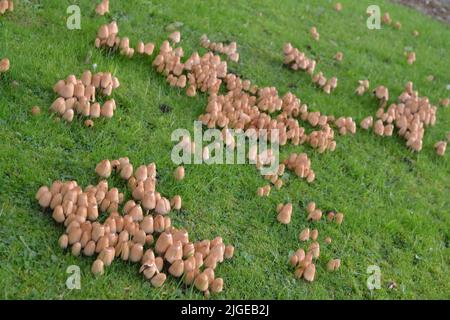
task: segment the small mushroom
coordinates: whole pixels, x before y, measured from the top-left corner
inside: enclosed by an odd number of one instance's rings
[[[291,203],[287,203],[279,210],[277,218],[278,221],[283,224],[289,224],[291,220],[292,210],[292,205]]]
[[[159,288],[160,287],[163,285],[167,277],[165,273],[158,273],[158,274],[154,276],[151,280],[151,284],[155,287]]]
[[[308,241],[310,236],[310,230],[309,228],[305,228],[307,229],[302,230],[299,235],[299,240],[302,241]]]
[[[335,216],[335,221],[338,225],[342,224],[344,218],[344,214],[342,213],[337,213]]]
[[[221,278],[215,278],[211,284],[211,292],[214,293],[218,293],[222,292],[223,288],[223,279]]]
[[[90,128],[94,126],[94,122],[90,119],[86,119],[88,120],[85,120],[84,124],[86,127]]]
[[[72,255],[76,257],[80,255],[81,249],[82,249],[81,246],[80,242],[77,242],[73,244],[71,250]]]
[[[315,229],[311,231],[311,239],[314,241],[316,241],[318,237],[318,231],[319,230]]]
[[[93,262],[91,270],[94,275],[103,275],[104,273],[104,262],[102,260],[98,259]]]
[[[320,38],[320,34],[318,32],[316,27],[312,27],[310,30],[311,37],[315,40],[318,41]]]
[[[342,4],[339,2],[337,2],[334,7],[335,10],[339,12],[342,10]]]
[[[173,197],[171,201],[171,207],[176,210],[180,210],[181,208],[182,200],[180,196],[178,195],[177,195]]]
[[[232,245],[228,245],[225,247],[224,256],[227,259],[231,259],[233,257],[234,253],[234,247]]]
[[[179,181],[183,179],[184,179],[185,173],[184,167],[183,166],[179,166],[179,168],[178,166],[174,172],[174,175],[175,179]]]
[[[207,274],[206,274],[203,272],[198,275],[197,276],[194,281],[194,285],[198,290],[203,292],[207,290],[209,285],[209,280]]]
[[[58,241],[59,246],[63,249],[66,249],[68,245],[68,236],[65,234],[61,235],[61,236]]]
[[[173,276],[177,278],[182,276],[184,272],[184,264],[183,260],[180,259],[173,262],[171,266],[169,267],[168,272]]]
[[[181,35],[179,31],[175,31],[169,35],[169,39],[174,43],[176,44],[180,42],[181,38]]]
[[[169,246],[165,253],[164,257],[168,262],[172,264],[173,263],[177,260],[178,260],[182,259],[183,255],[183,247],[181,242],[180,241],[176,241],[170,246]]]
[[[31,109],[32,116],[33,115],[39,115],[41,111],[39,106],[33,106]]]
[[[305,268],[305,269],[303,273],[303,277],[306,281],[310,282],[314,281],[315,277],[315,274],[316,270],[315,265],[312,263]]]
[[[340,259],[334,259],[330,260],[327,264],[327,270],[330,271],[337,271],[335,270],[339,269],[340,265]]]
[[[4,58],[0,60],[0,73],[4,73],[8,71],[10,67],[10,62],[8,58]]]
[[[112,168],[111,163],[109,160],[105,159],[106,160],[102,160],[96,167],[96,172],[100,177],[104,178],[108,178],[111,174]]]
[[[440,156],[444,156],[446,151],[447,143],[446,141],[438,141],[434,146],[437,154]]]
[[[165,232],[163,232],[158,238],[155,245],[155,251],[156,253],[161,255],[165,253],[168,248],[173,244],[173,241],[172,234]]]

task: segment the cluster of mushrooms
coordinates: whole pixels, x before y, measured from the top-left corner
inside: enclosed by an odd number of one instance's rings
[[[360,80],[358,81],[359,85],[355,91],[356,94],[360,96],[362,96],[365,92],[369,90],[370,86],[370,84],[369,80],[365,79],[364,80]]]
[[[117,23],[113,20],[111,23],[100,26],[97,32],[97,37],[95,40],[95,46],[98,48],[108,48],[112,50],[119,50],[121,54],[130,58],[136,53],[143,55],[152,55],[154,50],[154,44],[150,42],[144,44],[144,41],[139,41],[136,46],[136,48],[130,47],[130,41],[128,37],[123,37],[121,38],[118,36],[119,30]]]
[[[275,172],[273,172],[270,174],[263,175],[265,179],[270,181],[270,183],[264,186],[257,189],[257,195],[261,197],[267,197],[270,195],[271,187],[271,183],[278,191],[283,186],[283,182],[282,177],[284,175],[285,169],[285,164],[280,164]]]
[[[299,153],[301,154],[292,153],[288,158],[284,160],[284,164],[287,168],[295,173],[298,177],[306,179],[308,183],[312,183],[315,179],[315,174],[311,166],[311,161],[308,157],[306,153]]]
[[[315,60],[307,57],[305,53],[294,47],[293,47],[291,43],[286,43],[283,48],[284,56],[284,64],[288,66],[293,70],[301,70],[306,72],[312,77],[312,81],[326,93],[329,94],[337,87],[338,81],[337,77],[333,77],[328,79],[324,76],[323,72],[314,73],[317,64]],[[342,61],[344,55],[340,52],[338,52],[335,58],[339,61]]]
[[[335,122],[336,125],[339,130],[339,132],[341,135],[345,135],[348,133],[355,134],[356,132],[356,122],[351,118],[353,117],[339,117]]]
[[[93,74],[90,70],[86,70],[82,73],[81,79],[77,79],[75,75],[70,75],[64,80],[60,80],[54,85],[53,89],[59,96],[52,104],[50,108],[51,111],[60,115],[66,122],[71,122],[76,114],[80,114],[89,119],[85,120],[85,126],[92,127],[94,124],[92,120],[100,117],[112,118],[116,109],[116,104],[114,99],[106,100],[102,106],[96,100],[96,94],[107,97],[111,96],[112,92],[120,86],[119,80],[109,72],[101,72]]]
[[[211,42],[208,38],[206,34],[205,34],[201,36],[200,40],[200,44],[201,46],[214,52],[226,55],[230,60],[234,62],[238,62],[239,60],[239,54],[237,51],[237,43],[235,42],[231,42],[227,45],[226,45],[221,42]]]
[[[318,32],[316,27],[312,27],[310,30],[311,37],[316,41],[319,41],[320,40],[320,36],[319,32]]]
[[[390,16],[389,12],[385,12],[382,17],[382,22],[387,25],[391,25],[393,21],[392,22],[392,18]],[[401,29],[402,26],[400,22],[398,21],[393,25],[394,27],[394,28],[398,30]]]
[[[410,66],[411,65],[416,61],[416,53],[414,52],[408,52],[409,53],[406,53],[407,58],[407,62]]]
[[[215,268],[226,259],[231,259],[234,253],[234,246],[225,245],[221,237],[217,237],[212,240],[206,240],[191,242],[187,230],[174,227],[168,214],[172,209],[181,210],[181,197],[177,195],[170,201],[156,191],[157,173],[155,164],[143,165],[134,169],[128,158],[121,158],[116,160],[103,160],[96,167],[96,172],[103,179],[96,185],[91,185],[83,189],[74,181],[63,182],[55,180],[50,187],[42,186],[37,192],[36,197],[41,207],[51,209],[53,219],[66,227],[64,234],[60,237],[58,242],[61,248],[65,249],[69,247],[73,255],[97,256],[90,270],[97,275],[104,274],[104,268],[110,266],[115,258],[141,264],[139,271],[155,287],[161,287],[167,278],[166,272],[176,278],[182,278],[187,285],[192,285],[207,295],[222,292],[224,279],[215,277]],[[133,198],[124,203],[126,197],[116,188],[110,188],[107,179],[114,172],[126,181]],[[179,179],[185,176],[178,167],[174,174]],[[99,215],[108,215],[102,224],[99,220]],[[119,208],[122,204],[123,215],[119,213]]]
[[[307,57],[305,53],[294,47],[293,47],[291,43],[286,43],[283,48],[284,56],[284,64],[289,66],[293,70],[301,70],[306,72],[312,76],[314,72],[316,65],[316,61],[313,59]]]
[[[164,41],[161,46],[158,54],[154,59],[152,63],[158,72],[165,75],[169,84],[174,87],[186,88],[186,95],[190,97],[196,96],[198,89],[202,92],[217,93],[223,80],[227,73],[227,65],[225,61],[221,61],[219,56],[209,52],[201,56],[196,52],[191,55],[184,63],[181,59],[185,56],[182,47],[172,47],[181,41],[181,35],[179,31],[175,31],[167,37],[169,40]],[[154,43],[149,43],[145,44],[140,40],[135,49],[130,46],[129,37],[118,38],[119,27],[115,21],[108,24],[100,26],[95,43],[96,48],[106,47],[113,49],[120,49],[120,53],[131,58],[136,53],[148,55],[152,55],[155,47]]]
[[[97,14],[101,16],[106,15],[104,14],[109,13],[109,0],[102,0],[101,3],[97,4],[95,8],[96,15]]]
[[[0,15],[6,14],[4,13],[7,11],[8,11],[12,12],[14,9],[14,2],[11,0],[0,0]]]
[[[239,76],[227,72],[227,63],[209,51],[201,57],[196,51],[185,62],[181,61],[184,54],[182,47],[173,48],[170,42],[174,44],[179,43],[181,37],[178,30],[169,36],[169,40],[164,41],[159,50],[159,54],[153,59],[153,65],[157,71],[165,75],[170,85],[183,88],[187,87],[186,92],[187,96],[195,96],[198,90],[208,93],[208,104],[206,108],[206,112],[198,118],[208,128],[244,129],[249,136],[255,132],[258,138],[269,139],[272,128],[279,130],[279,144],[283,145],[290,141],[295,145],[302,144],[308,142],[315,148],[322,152],[335,149],[336,144],[333,138],[333,131],[329,125],[334,121],[333,117],[322,115],[317,112],[308,112],[308,108],[293,94],[289,92],[280,98],[275,87],[259,88],[248,80],[242,80]],[[313,126],[320,125],[321,131],[314,131],[309,137],[296,118],[300,118],[304,121],[309,121]],[[105,33],[112,31],[113,37],[117,36],[117,23],[113,22],[102,27]],[[227,93],[223,95],[218,94],[223,81],[226,85]],[[309,73],[313,74],[315,62],[308,62]],[[281,112],[275,120],[267,113]],[[97,38],[96,42],[105,41],[105,34],[101,37]],[[267,130],[266,134],[260,134],[261,129]],[[209,150],[203,150],[206,156]]]
[[[323,72],[320,72],[315,75],[312,78],[313,83],[314,83],[322,89],[325,93],[330,94],[337,86],[338,80],[335,76],[329,79],[326,78],[323,74]]]
[[[3,73],[7,73],[5,72],[9,71],[10,66],[10,62],[8,58],[2,58],[0,61],[0,76]]]
[[[417,91],[413,89],[413,82],[408,82],[404,90],[398,98],[398,103],[393,103],[386,109],[387,103],[389,99],[389,92],[387,88],[383,86],[379,86],[374,92],[376,97],[380,100],[381,105],[376,114],[377,120],[374,122],[372,115],[362,120],[361,125],[363,129],[373,128],[375,134],[381,136],[392,136],[395,126],[398,130],[398,134],[406,140],[406,145],[414,151],[418,152],[422,150],[423,144],[423,139],[426,127],[435,125],[437,107],[431,104],[427,96],[421,97]]]
[[[190,97],[196,96],[198,90],[212,94],[217,94],[222,83],[222,79],[227,75],[227,63],[221,60],[219,55],[215,55],[210,51],[201,56],[195,51],[184,63],[182,60],[184,53],[182,47],[173,48],[167,40],[161,44],[159,53],[153,61],[153,65],[159,73],[163,73],[167,78],[167,80],[171,86],[175,86],[181,88],[187,87],[186,91],[186,95]]]
[[[248,137],[270,140],[272,130],[278,130],[279,134],[277,141],[282,146],[289,142],[295,145],[307,143],[320,152],[333,151],[336,147],[333,125],[343,135],[356,132],[356,125],[351,117],[341,117],[337,119],[317,112],[309,112],[306,104],[302,104],[299,98],[289,92],[280,97],[275,87],[259,87],[248,80],[228,71],[226,62],[212,52],[208,52],[202,56],[195,52],[185,60],[183,47],[177,46],[181,39],[180,33],[176,31],[160,46],[158,55],[154,59],[152,63],[155,69],[166,77],[169,84],[174,87],[185,88],[187,96],[194,97],[200,91],[208,94],[208,102],[204,113],[199,116],[199,120],[208,128],[221,128],[226,146],[234,148],[235,142],[229,134],[228,129],[242,130]],[[293,154],[279,167],[277,172],[264,176],[272,183],[257,189],[258,196],[269,196],[272,184],[279,190],[283,183],[281,178],[286,168],[295,172],[300,177],[312,183],[316,177],[306,154]],[[307,72],[315,83],[328,93],[337,87],[337,78],[326,79],[321,72],[314,74],[316,61],[311,59],[288,43],[284,47],[285,63],[293,69]],[[98,33],[96,43],[97,47],[107,46],[111,48],[120,47],[122,53],[130,56],[128,39],[117,39],[118,26],[113,21],[114,27],[111,33],[109,25],[103,26],[103,34]],[[392,111],[385,112],[390,116],[384,115],[384,109],[389,99],[388,88],[378,87],[375,92],[382,105],[383,113],[376,113],[383,125],[382,135],[392,135],[394,122],[403,121],[396,118],[390,118]],[[421,131],[417,127],[414,119],[416,111],[409,110],[411,101],[402,100],[405,105],[395,113],[415,123],[408,125],[404,135],[412,145]],[[314,279],[315,267],[308,259],[300,266],[301,256],[297,256],[299,268],[295,275],[309,279]],[[277,211],[278,215],[277,219],[282,223],[289,223],[292,215],[292,204],[278,206]],[[227,54],[229,48],[219,44],[213,44],[204,35],[201,40],[202,45],[213,51]],[[254,150],[249,150],[249,159],[256,159],[257,168],[273,155],[267,154],[263,157]],[[308,207],[308,221],[318,221],[323,217],[320,209]],[[369,88],[369,80],[361,80],[356,91],[357,95],[363,95]],[[186,136],[183,140],[183,147],[190,152],[194,152],[195,144]],[[330,212],[326,218],[342,224],[343,214]],[[308,134],[298,121],[308,122],[313,128],[320,127]],[[374,126],[372,118],[365,118],[360,126],[366,129]],[[329,269],[336,270],[341,262],[337,258],[329,262]],[[145,186],[132,188],[133,194],[145,192]],[[207,147],[202,150],[203,159],[209,158],[209,151]],[[344,55],[338,52],[334,58],[338,61],[342,61]],[[316,29],[311,29],[312,33],[318,40],[319,36]],[[142,42],[138,47],[145,53],[145,46]],[[222,82],[225,86],[226,92],[220,92]],[[314,245],[312,251],[316,252],[320,247]],[[420,100],[418,96],[411,95],[411,99]],[[152,55],[154,44],[151,49],[147,54]],[[325,242],[330,243],[332,239],[326,238]],[[444,148],[439,144],[439,149]],[[378,127],[377,132],[381,133]]]
[[[306,281],[311,282],[315,280],[316,274],[316,267],[314,262],[318,260],[320,256],[320,245],[318,241],[319,235],[319,231],[316,229],[305,228],[299,233],[298,237],[299,241],[304,242],[312,241],[311,242],[306,251],[302,248],[297,249],[290,257],[289,264],[295,268],[294,276],[299,279],[302,278]],[[309,202],[306,209],[307,213],[307,220],[311,222],[316,222],[321,220],[323,215],[321,210],[317,208],[315,202]],[[334,222],[339,225],[343,222],[344,215],[341,213],[336,213],[333,211],[329,211],[325,218],[330,222]],[[327,271],[335,271],[339,269],[341,263],[340,259],[332,259],[327,264]],[[330,245],[333,240],[329,237],[325,237],[323,241],[326,245]],[[288,211],[285,209],[287,205],[280,204],[278,207],[280,209],[279,218],[283,210]],[[292,212],[292,204],[288,207],[290,212]]]

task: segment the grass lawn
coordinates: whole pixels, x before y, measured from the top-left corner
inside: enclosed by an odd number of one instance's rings
[[[292,0],[234,1],[227,4],[222,1],[111,1],[111,16],[95,16],[93,1],[24,0],[16,2],[15,11],[0,17],[0,58],[7,56],[11,61],[11,70],[0,77],[0,299],[197,299],[203,296],[194,289],[184,287],[180,281],[170,278],[161,289],[155,289],[138,274],[138,265],[120,261],[107,268],[103,277],[95,278],[90,271],[92,258],[72,256],[59,248],[57,240],[63,229],[41,210],[34,196],[39,187],[58,179],[75,179],[82,186],[98,182],[94,167],[101,159],[128,156],[135,166],[156,161],[160,176],[159,190],[165,195],[182,195],[184,210],[171,214],[176,227],[187,227],[193,240],[221,236],[236,247],[235,258],[220,265],[215,273],[226,281],[224,292],[214,297],[219,299],[387,299],[450,298],[450,168],[449,153],[443,159],[435,154],[433,145],[450,131],[450,109],[439,107],[437,125],[426,130],[423,150],[419,154],[409,151],[400,137],[382,138],[360,128],[355,136],[338,136],[336,152],[320,154],[305,145],[282,147],[282,159],[292,152],[308,152],[317,180],[310,185],[291,174],[285,176],[285,186],[279,191],[273,190],[269,198],[257,198],[255,189],[267,183],[252,165],[188,165],[183,182],[176,182],[172,175],[175,166],[170,159],[171,146],[170,133],[177,128],[193,129],[193,123],[206,107],[206,95],[188,98],[182,90],[171,88],[151,66],[151,58],[110,56],[94,47],[95,34],[100,24],[117,19],[121,35],[128,35],[134,45],[140,39],[160,44],[168,35],[165,26],[176,21],[181,21],[182,45],[187,55],[199,48],[199,38],[205,32],[212,41],[236,40],[241,59],[239,63],[228,63],[230,68],[261,86],[276,86],[281,94],[291,90],[314,110],[337,116],[353,116],[358,123],[368,115],[375,115],[377,103],[369,93],[360,98],[354,94],[358,79],[370,79],[372,88],[382,84],[390,89],[392,100],[399,95],[408,79],[434,103],[449,95],[450,73],[450,27],[405,7],[380,0],[376,3],[402,24],[402,30],[384,26],[381,30],[367,30],[365,10],[373,1],[342,1],[344,8],[340,13],[335,11],[331,0],[305,1]],[[98,71],[113,71],[122,83],[113,94],[119,107],[113,119],[95,121],[95,128],[87,129],[80,118],[71,123],[56,122],[47,109],[56,97],[51,88],[56,81],[72,73],[78,76],[95,63]],[[333,243],[322,248],[315,283],[295,279],[287,261],[291,252],[302,246],[297,237],[300,230],[307,226],[305,204],[314,200],[321,209],[343,211],[346,218],[341,226],[322,221],[317,225],[322,236],[332,236]],[[283,66],[282,44],[289,42],[319,60],[318,67],[328,76],[337,75],[340,85],[330,96],[313,86],[307,74],[291,71]],[[294,204],[292,223],[285,227],[276,221],[276,204],[288,201]],[[67,267],[76,264],[82,269],[81,290],[66,289]],[[81,30],[68,30],[66,7],[74,3],[81,7]],[[366,284],[370,264],[381,267],[381,289],[369,291]],[[341,257],[342,267],[335,273],[326,272],[327,260]],[[418,61],[412,66],[406,64],[405,47],[416,51]],[[314,43],[308,34],[311,26],[317,26],[322,40]],[[338,65],[333,58],[337,50],[344,53],[344,62]],[[42,114],[33,117],[29,111],[33,105],[41,106]],[[162,113],[159,106],[164,103],[172,107],[171,113]],[[397,284],[397,289],[387,289],[391,281]],[[416,29],[422,34],[417,38],[411,35]],[[434,75],[435,81],[427,81],[427,75]]]

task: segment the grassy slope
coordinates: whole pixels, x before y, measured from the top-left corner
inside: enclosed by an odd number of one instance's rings
[[[308,147],[284,147],[283,154],[306,150],[312,159],[317,178],[313,186],[288,175],[287,186],[263,200],[255,196],[256,188],[265,183],[252,166],[187,166],[186,180],[176,184],[171,175],[174,166],[170,161],[170,134],[174,128],[192,128],[192,122],[204,109],[205,97],[188,98],[180,91],[170,88],[150,66],[149,60],[106,56],[92,46],[96,29],[109,18],[94,16],[91,1],[78,1],[82,11],[82,30],[70,31],[65,28],[65,10],[70,1],[20,1],[14,13],[0,17],[0,57],[9,56],[12,66],[10,72],[0,80],[0,298],[141,298],[145,299],[200,298],[200,294],[172,279],[156,291],[137,274],[137,266],[120,262],[107,269],[105,276],[95,279],[90,272],[91,258],[75,258],[58,248],[57,239],[62,229],[54,224],[48,214],[43,214],[34,199],[36,188],[57,179],[77,179],[83,186],[95,182],[94,167],[100,159],[127,156],[136,164],[156,161],[162,180],[159,188],[167,195],[181,194],[186,210],[172,215],[177,225],[189,228],[192,239],[209,238],[219,235],[236,246],[236,258],[218,267],[217,274],[225,279],[225,291],[217,298],[334,299],[377,298],[449,298],[450,160],[436,157],[431,146],[449,130],[450,109],[439,109],[437,126],[426,131],[424,151],[417,155],[408,151],[400,138],[378,138],[370,132],[359,132],[356,136],[337,137],[338,147],[334,153],[319,155]],[[237,40],[242,61],[229,66],[262,86],[275,84],[281,93],[292,90],[313,109],[337,116],[350,115],[359,121],[368,114],[374,115],[377,107],[370,96],[358,97],[353,94],[358,79],[370,78],[372,86],[383,84],[390,88],[394,97],[409,79],[434,102],[447,95],[450,41],[450,28],[404,7],[381,1],[382,8],[404,24],[400,32],[389,27],[370,32],[365,26],[365,9],[371,1],[342,1],[345,9],[340,14],[332,10],[333,1],[263,1],[234,1],[231,7],[218,0],[194,5],[177,1],[142,1],[111,2],[112,16],[118,19],[121,35],[129,35],[134,44],[138,39],[160,43],[167,35],[163,27],[174,21],[182,21],[182,45],[187,53],[198,49],[198,39],[203,32],[214,40]],[[99,70],[113,70],[123,85],[113,94],[120,108],[112,121],[97,121],[93,129],[85,129],[80,120],[69,125],[55,122],[46,110],[54,98],[51,87],[56,81],[72,73],[79,75],[94,62]],[[298,248],[297,232],[306,226],[304,204],[312,199],[323,209],[339,209],[347,215],[340,229],[333,224],[319,223],[320,236],[330,235],[334,241],[330,247],[323,247],[316,282],[309,284],[296,280],[286,262],[290,251]],[[315,89],[306,75],[292,72],[282,67],[282,45],[286,40],[303,49],[320,60],[319,67],[327,75],[338,75],[339,88],[330,97]],[[294,201],[293,221],[288,227],[277,224],[274,208],[281,201]],[[65,286],[66,268],[72,264],[80,265],[83,274],[81,290],[68,291]],[[377,264],[382,269],[382,289],[372,293],[366,288],[367,266]],[[339,272],[331,275],[325,271],[326,261],[332,257],[341,257],[343,264]],[[412,47],[419,57],[413,66],[407,66],[403,53],[405,47]],[[311,42],[308,32],[315,24],[321,34],[321,42]],[[344,51],[345,62],[338,66],[332,58],[337,51]],[[29,114],[30,107],[36,103],[44,112],[36,118]],[[161,102],[173,106],[172,113],[162,114],[158,107]],[[398,290],[388,290],[387,285],[393,279],[398,285]],[[421,32],[419,39],[410,36],[414,28]],[[425,79],[430,73],[437,79],[432,84]],[[16,88],[10,84],[14,79],[20,84]]]

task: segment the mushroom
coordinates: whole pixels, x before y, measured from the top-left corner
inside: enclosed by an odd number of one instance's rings
[[[167,214],[171,210],[171,206],[169,201],[167,198],[163,197],[162,197],[157,201],[155,209],[156,214],[157,213],[163,215]]]
[[[59,246],[63,249],[66,249],[68,245],[68,236],[65,234],[61,235],[61,236],[58,241]]]
[[[182,276],[184,272],[184,264],[183,260],[179,259],[179,260],[174,261],[168,270],[171,275],[177,278]]]
[[[94,122],[90,119],[86,119],[88,120],[85,120],[84,124],[86,127],[90,128],[94,126]]]
[[[376,88],[374,92],[377,98],[382,101],[386,101],[389,100],[389,93],[388,88],[387,88],[383,86],[380,86]]]
[[[225,247],[224,256],[227,259],[231,259],[233,257],[234,253],[234,247],[232,245],[228,245]]]
[[[367,116],[369,117],[364,118],[361,122],[360,124],[361,128],[365,129],[366,130],[372,127],[373,125],[373,117],[371,116]]]
[[[169,246],[165,253],[164,257],[168,262],[172,264],[173,263],[177,260],[178,260],[182,259],[183,255],[183,247],[181,241],[176,241],[171,245]]]
[[[73,244],[71,250],[72,255],[76,257],[79,256],[80,253],[82,248],[81,249],[81,245],[80,242],[77,242]]]
[[[165,273],[158,273],[151,279],[151,283],[153,286],[158,288],[161,287],[164,283],[167,277]]]
[[[0,74],[3,73],[7,72],[9,70],[10,66],[10,62],[8,58],[4,58],[0,60]]]
[[[108,159],[104,159],[106,160],[103,160],[97,165],[95,170],[98,175],[103,178],[108,178],[111,174],[112,168],[111,163]]]
[[[98,259],[97,260],[96,259],[92,265],[92,266],[91,270],[94,275],[103,275],[104,273],[104,264],[102,260]]]
[[[409,65],[411,65],[415,62],[416,58],[416,53],[414,52],[409,52],[407,55],[407,61]]]
[[[109,247],[104,249],[103,249],[98,256],[97,260],[98,259],[102,260],[104,264],[104,266],[110,266],[115,256],[115,251],[114,247]]]
[[[184,179],[185,173],[184,167],[183,166],[179,166],[179,168],[178,166],[174,172],[174,175],[175,179],[179,181]]]
[[[213,280],[210,286],[211,288],[211,292],[214,293],[218,293],[222,292],[223,288],[223,279],[221,278],[217,278]]]
[[[194,281],[194,285],[198,290],[203,292],[207,290],[209,285],[209,280],[207,274],[206,274],[203,272],[198,275],[197,276]]]
[[[306,281],[310,282],[314,281],[316,268],[315,269],[315,265],[312,263],[305,268],[305,269],[303,273],[303,277]]]
[[[176,210],[180,210],[181,208],[182,200],[180,196],[178,195],[177,195],[173,197],[170,204],[172,208],[173,207]]]
[[[315,257],[315,259],[319,258],[320,252],[320,246],[318,242],[315,242],[311,243],[308,249],[308,253],[311,253],[314,259]]]
[[[179,31],[175,31],[169,35],[169,39],[174,43],[176,44],[180,42],[181,38],[181,35]]]
[[[289,224],[291,220],[292,210],[292,204],[290,203],[286,203],[288,204],[283,205],[279,211],[278,209],[278,214],[277,219],[280,223],[285,224]]]
[[[166,232],[162,232],[164,233],[161,233],[156,242],[155,247],[155,251],[156,253],[161,255],[165,253],[168,248],[173,244],[172,234]]]
[[[320,39],[320,34],[318,32],[316,27],[312,27],[310,30],[310,33],[313,39],[317,41]]]
[[[318,231],[319,230],[315,229],[311,231],[311,239],[314,241],[316,241],[318,237]]]
[[[330,271],[337,271],[335,270],[339,269],[340,265],[340,259],[334,259],[330,260],[327,264],[327,270]]]
[[[342,213],[337,213],[335,216],[335,220],[338,225],[339,225],[343,222],[344,216],[344,214]]]
[[[307,229],[302,230],[299,235],[299,240],[302,241],[308,241],[310,236],[310,230],[309,228],[305,228]]]
[[[392,20],[390,16],[389,12],[386,12],[382,17],[382,22],[385,24],[390,25],[392,22]]]
[[[444,156],[446,151],[447,143],[446,141],[438,141],[434,146],[435,149],[437,154],[440,156]]]

